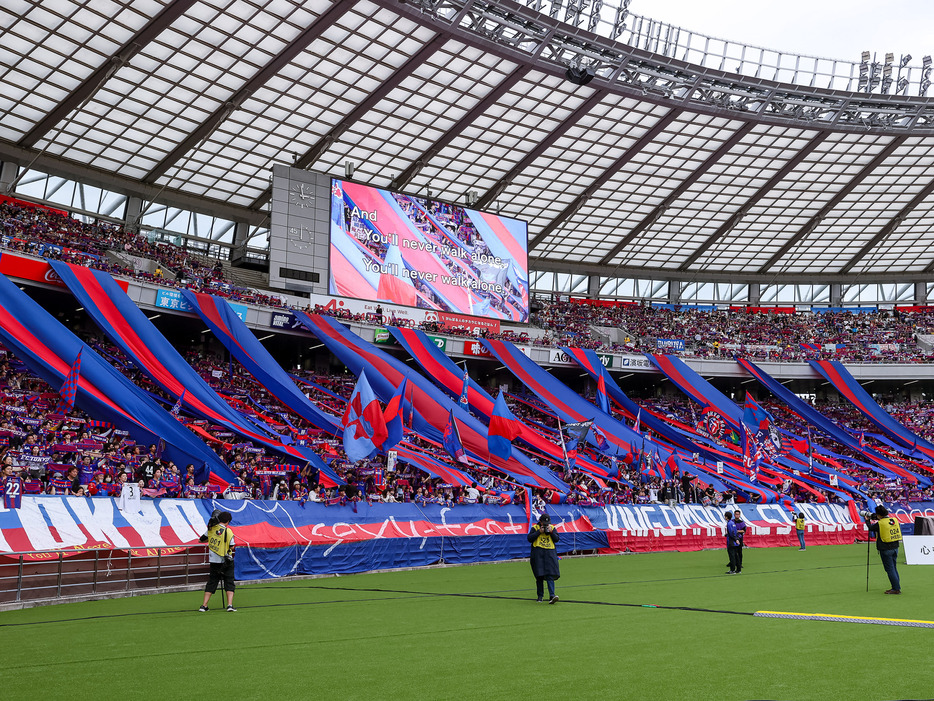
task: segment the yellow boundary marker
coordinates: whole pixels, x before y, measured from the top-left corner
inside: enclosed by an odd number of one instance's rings
[[[922,620],[852,616],[835,614],[758,611],[752,614],[757,617],[778,618],[800,620],[812,620],[838,622],[844,622],[912,627],[934,628],[934,621]]]

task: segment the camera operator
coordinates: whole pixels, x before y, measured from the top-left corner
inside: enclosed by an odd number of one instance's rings
[[[886,573],[888,575],[891,587],[885,594],[900,595],[900,583],[896,565],[899,547],[902,537],[899,522],[891,516],[884,506],[878,505],[874,513],[866,511],[863,515],[867,522],[869,533],[876,533],[876,546]]]
[[[559,535],[556,529],[551,523],[550,516],[543,513],[527,535],[528,540],[531,544],[530,561],[531,567],[536,580],[537,601],[542,603],[544,592],[544,583],[547,582],[549,593],[549,604],[555,604],[560,599],[555,593],[554,581],[560,577],[559,565],[555,547],[555,543],[559,541]]]
[[[236,612],[233,603],[235,586],[234,573],[234,559],[235,551],[234,534],[229,527],[232,517],[231,512],[215,510],[212,515],[207,525],[207,532],[200,537],[200,542],[207,542],[209,550],[208,554],[210,571],[208,581],[205,587],[203,601],[199,611],[207,613],[209,600],[217,588],[218,583],[223,579],[227,603],[226,612]]]

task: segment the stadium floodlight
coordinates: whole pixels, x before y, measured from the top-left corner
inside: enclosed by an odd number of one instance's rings
[[[869,83],[869,66],[870,52],[864,50],[861,54],[861,59],[859,67],[858,91],[865,91]]]
[[[628,10],[631,0],[623,0],[617,5],[615,18],[611,32],[611,39],[617,39],[622,35],[626,28],[626,24],[629,14]]]
[[[871,93],[881,82],[881,78],[882,64],[874,60],[869,67],[869,81],[866,90],[867,93]]]
[[[919,96],[926,96],[931,83],[930,79],[932,68],[932,59],[930,55],[927,55],[922,58],[922,75],[920,83],[919,92]]]
[[[882,70],[882,76],[880,92],[887,95],[893,82],[892,72],[894,57],[894,53],[886,53]]]
[[[900,62],[900,68],[905,68],[908,64],[911,61],[912,57],[910,54],[906,54],[901,57]]]

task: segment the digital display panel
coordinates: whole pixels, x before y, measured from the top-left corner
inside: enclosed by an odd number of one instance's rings
[[[443,202],[400,194],[369,186],[336,179],[331,180],[329,294],[525,323],[529,312],[528,231],[526,222]]]

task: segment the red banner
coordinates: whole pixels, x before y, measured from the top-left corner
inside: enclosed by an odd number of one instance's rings
[[[730,311],[738,312],[757,313],[791,314],[796,313],[797,309],[793,306],[789,307],[784,307],[748,306],[730,305]]]
[[[4,195],[0,195],[0,204],[5,203],[10,203],[17,206],[35,209],[41,209],[58,214],[62,216],[69,216],[68,212],[43,205],[21,200]]]
[[[441,324],[444,328],[464,328],[468,329],[472,332],[477,329],[486,329],[495,333],[500,332],[500,321],[497,319],[493,319],[474,317],[452,313],[437,311],[435,320],[431,318],[432,312],[426,313],[426,321],[436,321]]]
[[[571,297],[567,301],[573,304],[583,305],[584,304],[592,306],[613,308],[630,307],[636,307],[640,305],[636,302],[615,300],[580,298]]]
[[[468,340],[464,342],[464,354],[468,355],[484,357],[492,357],[492,355],[480,342]]]
[[[65,287],[64,284],[46,261],[23,257],[4,252],[0,257],[0,272],[9,277],[54,285],[60,287]]]
[[[49,284],[65,288],[64,284],[46,261],[41,259],[28,258],[4,251],[0,257],[0,273],[12,278]],[[128,282],[116,279],[118,285],[125,293],[128,288]]]
[[[609,548],[599,550],[602,554],[613,554],[627,552],[695,551],[724,548],[724,537],[718,528],[672,528],[634,531],[628,530],[607,530]],[[851,544],[867,540],[864,531],[852,526],[838,526],[832,529],[821,529],[809,528],[806,537],[807,545]],[[782,529],[769,527],[760,527],[753,533],[748,533],[745,540],[746,547],[799,547],[795,528]]]

